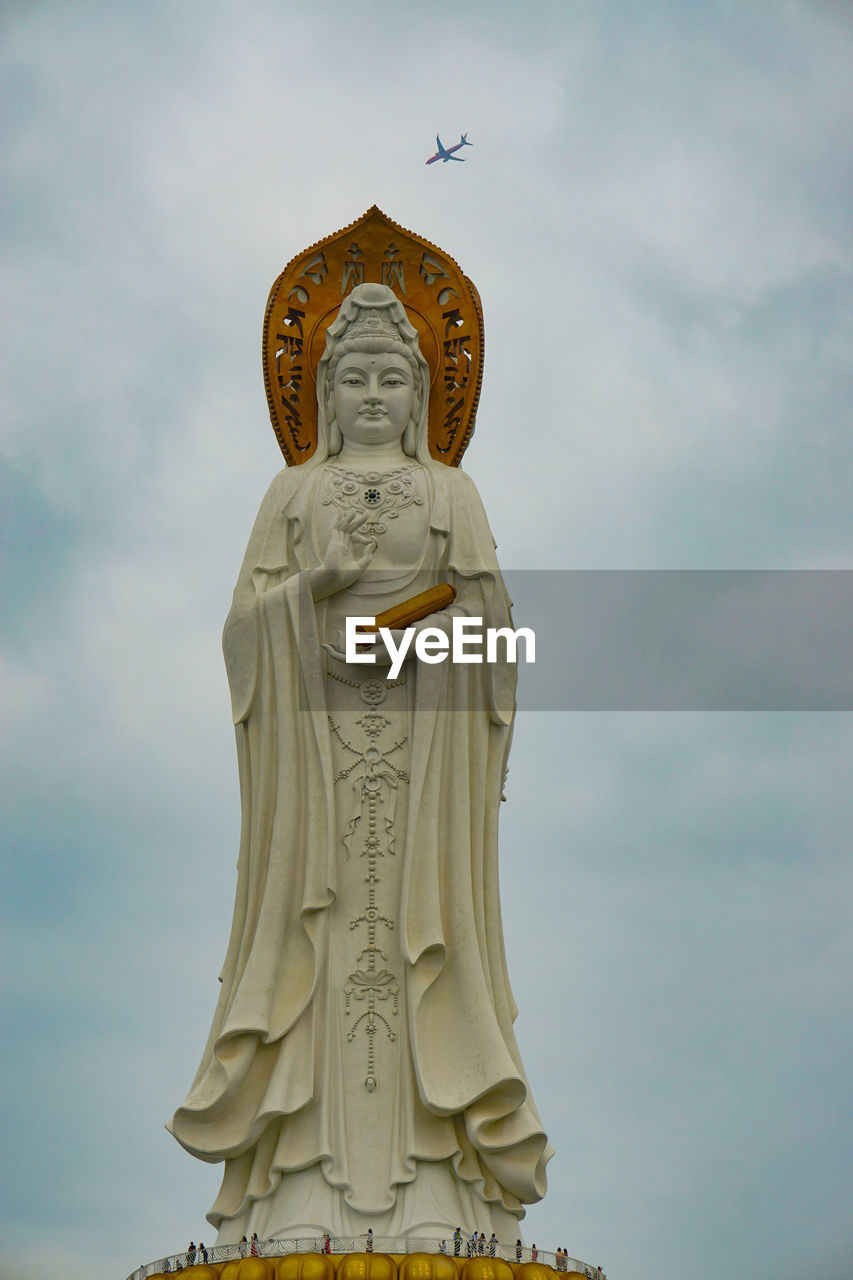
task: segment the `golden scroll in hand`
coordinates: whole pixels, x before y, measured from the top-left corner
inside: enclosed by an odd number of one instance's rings
[[[439,584],[408,599],[378,614],[372,626],[368,625],[361,629],[366,632],[378,631],[381,626],[391,629],[402,629],[448,607],[456,597],[456,589],[449,584]]]

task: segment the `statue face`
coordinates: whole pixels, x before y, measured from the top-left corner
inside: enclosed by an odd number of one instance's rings
[[[344,440],[358,445],[384,445],[400,440],[411,417],[415,395],[414,379],[411,368],[405,357],[396,353],[379,353],[353,352],[342,357],[336,370],[333,393],[336,421]]]

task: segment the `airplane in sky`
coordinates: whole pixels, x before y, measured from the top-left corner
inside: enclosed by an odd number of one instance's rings
[[[464,158],[453,154],[460,150],[465,145],[469,146],[474,145],[467,141],[467,134],[462,134],[459,143],[449,148],[445,148],[441,142],[440,137],[436,137],[437,152],[424,163],[431,164],[442,159],[445,163],[449,160],[464,162]]]

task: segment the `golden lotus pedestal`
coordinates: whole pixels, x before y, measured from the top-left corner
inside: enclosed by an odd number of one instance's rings
[[[210,1263],[186,1267],[180,1272],[181,1280],[556,1280],[588,1280],[588,1274],[576,1271],[557,1271],[549,1265],[538,1262],[511,1263],[499,1258],[487,1257],[470,1258],[428,1253],[402,1254],[367,1253],[325,1254],[312,1253],[290,1254],[279,1257],[250,1257],[218,1263]],[[168,1280],[175,1280],[173,1272],[168,1274]]]

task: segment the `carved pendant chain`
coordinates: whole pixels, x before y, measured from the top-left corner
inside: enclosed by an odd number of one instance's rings
[[[415,489],[415,477],[420,468],[417,464],[409,464],[388,472],[360,472],[332,464],[325,469],[325,494],[322,501],[324,505],[334,505],[344,510],[356,510],[368,513],[368,521],[361,526],[361,532],[371,536],[378,536],[388,530],[384,520],[397,518],[401,510],[412,505],[423,505],[424,499]]]
[[[366,1039],[366,1071],[363,1085],[369,1094],[379,1089],[379,1039],[397,1043],[400,988],[399,976],[389,966],[389,955],[383,945],[398,926],[383,904],[381,892],[386,859],[396,855],[396,816],[398,788],[409,783],[409,773],[396,762],[409,743],[405,733],[399,738],[394,732],[394,720],[377,709],[373,699],[362,692],[362,700],[368,708],[353,722],[349,735],[330,714],[328,718],[330,730],[345,758],[335,775],[335,783],[347,783],[352,805],[343,838],[347,858],[357,852],[364,861],[365,896],[348,926],[357,940],[353,966],[344,986],[345,1012],[348,1020],[347,1041],[352,1044],[362,1032]]]

